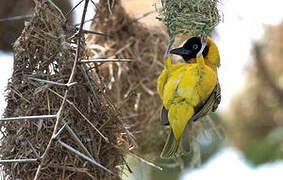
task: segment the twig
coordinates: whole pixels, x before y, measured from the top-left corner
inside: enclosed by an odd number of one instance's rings
[[[20,92],[15,89],[14,90],[12,86],[11,86],[8,88],[20,97],[25,101],[30,104],[31,102],[24,97]]]
[[[68,13],[67,11],[66,17],[68,17],[74,10],[75,9],[85,0],[82,0],[74,6]]]
[[[83,22],[83,25],[84,24],[88,22],[92,22],[97,16],[96,17],[89,19]],[[82,23],[77,23],[79,24],[75,24],[75,26],[80,26]]]
[[[63,13],[59,7],[51,0],[46,0],[54,7],[55,7],[64,20],[65,23],[66,19]]]
[[[77,26],[78,26],[82,23],[84,24],[88,22],[92,22],[98,17],[100,16],[96,14],[99,14],[97,13],[98,11],[101,15],[102,13],[95,3],[91,0],[90,0],[93,5],[95,6],[96,10],[96,12],[93,18],[86,20],[83,22],[77,24],[74,25]]]
[[[67,124],[68,123],[63,122],[65,123],[58,131],[53,137],[53,139],[57,139],[57,138],[63,131]]]
[[[109,10],[110,14],[111,16],[112,14],[110,2],[110,0],[107,0],[108,12]]]
[[[9,160],[0,160],[0,164],[9,163],[25,163],[36,162],[40,161],[37,159],[13,159]]]
[[[37,158],[38,159],[40,159],[40,155],[39,155],[33,146],[30,142],[31,141],[27,141],[33,151]]]
[[[140,84],[141,86],[145,91],[146,92],[151,96],[154,96],[155,92],[154,92],[149,88],[141,81]]]
[[[24,15],[11,17],[5,18],[0,18],[0,22],[11,21],[23,19],[25,19],[29,18],[34,17],[34,14],[27,14],[29,15]]]
[[[5,118],[1,118],[0,121],[12,121],[23,120],[27,120],[42,119],[49,119],[56,118],[57,115],[40,115],[38,116],[29,116],[13,117]]]
[[[76,84],[77,84],[77,82],[67,83],[68,84],[62,83],[60,83],[52,81],[40,79],[31,77],[28,77],[28,79],[29,79],[45,83],[50,84],[61,86],[70,87]]]
[[[87,160],[97,166],[103,169],[113,175],[118,176],[118,175],[114,173],[102,165],[96,161],[90,158],[82,153],[78,151],[72,147],[65,143],[60,140],[58,140],[59,145],[60,144],[64,147],[76,154]]]
[[[145,17],[157,11],[153,10],[148,12],[147,12],[136,17],[133,21],[134,22],[136,22]]]
[[[127,168],[130,173],[134,173],[133,172],[129,166],[127,162],[124,158],[123,156],[122,159],[124,162]]]
[[[80,60],[80,63],[86,63],[101,62],[130,62],[133,60],[129,59],[92,59],[88,60]]]
[[[98,32],[87,30],[83,30],[83,33],[86,33],[98,35],[109,37],[111,38],[113,36],[105,34],[100,32]]]
[[[90,153],[80,140],[79,138],[71,128],[68,124],[64,124],[66,125],[66,128],[71,135],[72,137],[78,144],[87,155],[92,159],[94,159]]]
[[[137,155],[131,152],[128,152],[128,153],[137,159],[138,159],[143,162],[161,171],[164,169],[160,167],[149,161],[144,159],[141,157],[140,157]]]
[[[95,6],[96,10],[95,8],[96,12],[95,17],[93,18],[96,18],[98,13],[97,12],[99,12],[101,14],[103,14],[101,10],[99,9],[101,8],[98,8],[96,3],[92,0],[91,1],[91,3]]]
[[[80,69],[83,73],[84,77],[87,81],[88,84],[93,96],[97,103],[99,103],[99,99],[95,92],[94,88],[90,80],[90,78],[87,72],[82,64],[79,66]]]
[[[61,120],[61,118],[65,103],[66,102],[69,91],[69,89],[68,89],[65,91],[64,98],[59,109],[57,113],[57,117],[55,125],[53,131],[52,135],[46,148],[41,158],[41,162],[37,169],[34,179],[35,180],[36,180],[40,177],[39,176],[41,169],[45,162],[45,157],[46,159],[49,150],[54,139],[55,138],[53,138],[56,133]],[[80,26],[78,34],[77,43],[76,53],[75,58],[73,65],[72,71],[67,84],[69,84],[73,82],[74,76],[76,72],[76,69],[80,54],[81,41],[81,37],[82,33],[83,23],[85,19],[86,14],[89,1],[90,0],[85,0],[85,2],[82,17]]]
[[[96,3],[92,0],[91,1],[91,2],[98,10]]]

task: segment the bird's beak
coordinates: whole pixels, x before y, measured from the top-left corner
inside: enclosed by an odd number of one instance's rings
[[[174,54],[182,56],[187,55],[191,55],[192,53],[192,51],[188,50],[183,47],[178,48],[174,49],[173,49],[169,52],[172,54]]]

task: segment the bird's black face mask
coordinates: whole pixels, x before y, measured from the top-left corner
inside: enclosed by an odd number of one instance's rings
[[[196,57],[198,53],[201,49],[202,46],[200,38],[196,37],[191,37],[193,38],[188,39],[184,45],[182,45],[184,46],[179,48],[173,49],[169,53],[179,55],[183,57],[184,61],[186,61],[186,62],[193,58],[197,58]],[[203,50],[202,54],[204,58],[207,56],[209,48],[207,47],[209,46],[205,46],[204,50]]]

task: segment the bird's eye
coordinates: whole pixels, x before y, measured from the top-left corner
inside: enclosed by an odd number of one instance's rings
[[[196,50],[196,48],[197,50],[199,46],[196,44],[195,44],[191,47]]]

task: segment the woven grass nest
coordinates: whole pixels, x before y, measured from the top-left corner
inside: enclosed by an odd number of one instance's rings
[[[170,30],[173,36],[179,34],[195,36],[202,34],[204,31],[208,36],[212,32],[222,19],[222,15],[219,12],[218,6],[219,4],[219,0],[163,0],[162,3],[163,9],[160,11],[159,18]]]
[[[14,45],[14,69],[12,77],[8,84],[7,106],[3,116],[7,118],[14,117],[48,115],[56,115],[59,111],[64,95],[68,89],[68,96],[61,114],[61,122],[58,128],[65,127],[51,145],[41,169],[39,179],[119,179],[120,165],[124,165],[123,155],[128,143],[127,134],[121,120],[118,117],[119,112],[115,109],[99,84],[97,78],[92,76],[84,64],[78,64],[73,80],[76,84],[70,87],[57,85],[67,83],[71,73],[74,62],[78,36],[74,36],[76,28],[70,24],[66,24],[63,17],[52,4],[44,0],[36,0],[35,15],[26,25],[23,32]],[[3,163],[2,169],[6,178],[15,179],[34,179],[37,170],[42,160],[39,156],[43,155],[52,136],[56,118],[40,118],[32,120],[25,120],[1,121],[1,144],[0,148],[1,160],[33,159],[37,161],[22,163]],[[109,170],[112,174],[77,155],[64,147],[60,141],[87,155]],[[81,58],[86,58],[85,40],[82,36],[81,43],[81,48],[79,52]],[[52,81],[59,84],[46,83],[37,79]],[[79,140],[84,146],[80,145]]]

